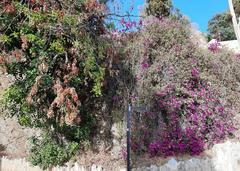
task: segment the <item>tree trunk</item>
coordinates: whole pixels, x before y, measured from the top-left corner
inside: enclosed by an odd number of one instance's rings
[[[230,12],[232,16],[232,20],[235,33],[236,37],[237,37],[239,49],[240,47],[240,29],[238,24],[236,15],[234,9],[232,0],[228,0]]]

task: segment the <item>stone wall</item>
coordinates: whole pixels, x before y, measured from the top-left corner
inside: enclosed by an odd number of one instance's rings
[[[232,40],[228,41],[223,41],[219,43],[224,47],[222,48],[227,48],[235,53],[239,53],[240,51],[239,47],[238,42],[237,40]]]
[[[176,160],[175,158],[171,158],[168,162],[161,166],[153,165],[147,167],[137,168],[132,169],[132,171],[240,171],[240,142],[227,141],[227,142],[220,144],[215,145],[212,150],[212,157],[194,157],[190,159],[186,160]],[[2,157],[0,164],[0,171],[41,171],[40,167],[33,167],[24,159],[15,159],[13,160]],[[93,165],[90,167],[86,167],[82,166],[77,163],[68,163],[63,167],[56,167],[49,170],[54,171],[109,171],[111,170],[106,170],[101,166]],[[118,170],[112,170],[115,171],[127,171],[123,168]]]

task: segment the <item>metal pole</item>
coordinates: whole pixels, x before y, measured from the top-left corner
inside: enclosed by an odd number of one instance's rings
[[[132,107],[130,103],[128,106],[127,121],[127,171],[131,171],[131,117]]]

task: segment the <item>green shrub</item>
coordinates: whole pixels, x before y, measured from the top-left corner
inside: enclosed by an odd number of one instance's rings
[[[196,40],[192,37],[191,32],[188,26],[184,25],[180,22],[167,19],[147,18],[144,22],[146,26],[139,32],[127,46],[126,50],[131,57],[128,61],[132,69],[132,73],[136,79],[136,87],[137,95],[142,97],[143,102],[149,103],[152,95],[157,90],[161,89],[169,84],[176,84],[180,86],[182,84],[191,77],[191,71],[193,67],[200,69],[201,77],[209,83],[211,83],[211,85],[225,103],[240,112],[239,104],[240,106],[239,96],[238,85],[240,81],[240,77],[239,76],[240,72],[238,69],[240,66],[240,62],[236,55],[226,49],[221,49],[217,52],[212,52],[206,49],[202,49],[198,44],[198,40]]]
[[[152,16],[150,15],[157,17],[168,17],[170,14],[173,6],[172,5],[172,1],[170,0],[147,0],[147,5],[146,12],[148,16]]]
[[[56,166],[60,166],[71,159],[76,154],[79,149],[79,144],[75,142],[68,143],[65,145],[60,145],[60,144],[56,142],[46,134],[40,139],[35,138],[31,138],[31,144],[29,160],[34,166],[39,166],[44,169],[51,168],[49,167]]]
[[[46,139],[40,140],[34,140],[34,150],[31,150],[31,161],[35,164],[39,164],[45,167],[66,162],[75,152],[71,152],[71,148],[78,143],[87,140],[92,142],[93,136],[97,133],[96,129],[98,125],[96,118],[101,118],[102,113],[101,108],[106,102],[105,98],[111,93],[105,91],[108,86],[103,84],[110,78],[108,62],[108,50],[111,45],[107,38],[102,35],[106,32],[104,25],[104,4],[94,0],[87,1],[83,0],[62,1],[57,2],[43,1],[15,1],[7,0],[0,4],[0,8],[1,12],[0,17],[1,22],[0,27],[0,65],[9,74],[15,76],[15,82],[6,90],[2,104],[3,108],[10,112],[10,116],[16,116],[20,124],[29,127],[39,128],[47,132],[52,132],[52,136]],[[70,146],[62,146],[60,142],[63,137],[69,142]]]
[[[220,41],[235,40],[236,38],[236,37],[233,26],[232,21],[232,17],[230,13],[229,12],[225,12],[223,13],[217,14],[210,19],[208,23],[208,38],[209,40],[213,39],[217,39]]]
[[[235,129],[234,127],[238,127],[236,119],[236,114],[240,112],[239,88],[240,80],[239,73],[240,62],[234,54],[225,49],[220,49],[216,52],[212,52],[202,48],[198,45],[198,41],[192,36],[190,28],[178,21],[164,18],[160,19],[153,17],[148,17],[143,22],[144,27],[128,43],[126,50],[130,58],[126,60],[131,71],[135,79],[131,93],[131,102],[134,107],[141,107],[133,113],[133,125],[132,148],[138,152],[150,152],[151,155],[162,155],[167,156],[181,153],[198,154],[215,143],[222,141],[230,136]],[[193,72],[205,87],[201,88],[195,81],[192,87],[193,91],[189,94],[189,88],[187,83],[192,79]],[[222,117],[216,109],[221,106],[224,110]],[[203,130],[195,138],[195,133],[200,130]],[[205,93],[213,97],[203,97]],[[206,118],[206,113],[209,114],[211,119]],[[173,87],[175,95],[171,95]],[[192,105],[193,109],[187,108]]]

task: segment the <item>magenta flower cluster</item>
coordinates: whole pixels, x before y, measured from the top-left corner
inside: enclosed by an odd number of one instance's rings
[[[194,77],[196,78],[199,77],[199,72],[198,68],[194,67],[191,72],[193,78]]]
[[[130,30],[139,29],[142,27],[142,21],[141,19],[138,21],[133,20],[129,18],[127,19],[126,20],[123,16],[123,18],[121,18],[120,23],[123,28],[123,29],[120,31],[125,32]]]
[[[235,55],[235,59],[239,60],[240,58],[240,53],[236,53]]]
[[[216,39],[212,39],[208,44],[208,49],[211,51],[215,53],[216,52],[221,48],[221,46],[220,42]]]
[[[232,135],[235,129],[233,122],[232,113],[223,106],[211,90],[209,85],[205,83],[198,78],[199,72],[195,67],[192,71],[193,78],[189,81],[185,83],[182,90],[178,90],[173,86],[169,86],[163,90],[159,91],[155,94],[159,109],[160,112],[163,118],[159,123],[159,129],[156,137],[149,145],[148,150],[151,156],[159,155],[168,156],[185,153],[189,153],[193,155],[197,155],[210,146],[221,141],[230,135]]]
[[[149,64],[147,60],[144,60],[141,64],[141,69],[144,70],[148,68],[149,68],[150,65]]]
[[[177,88],[173,85],[169,85],[162,90],[156,92],[154,96],[156,101],[155,112],[151,112],[151,116],[147,113],[145,115],[146,122],[140,129],[147,134],[142,134],[139,136],[146,136],[149,138],[142,137],[137,139],[139,142],[134,142],[134,147],[143,149],[142,144],[146,145],[151,156],[171,156],[181,154],[186,154],[197,155],[213,145],[223,140],[234,133],[235,129],[233,122],[233,113],[221,103],[214,92],[212,91],[210,86],[199,78],[199,70],[196,68],[192,68],[192,78],[183,84],[182,88]],[[146,141],[147,139],[151,139],[151,141]]]

